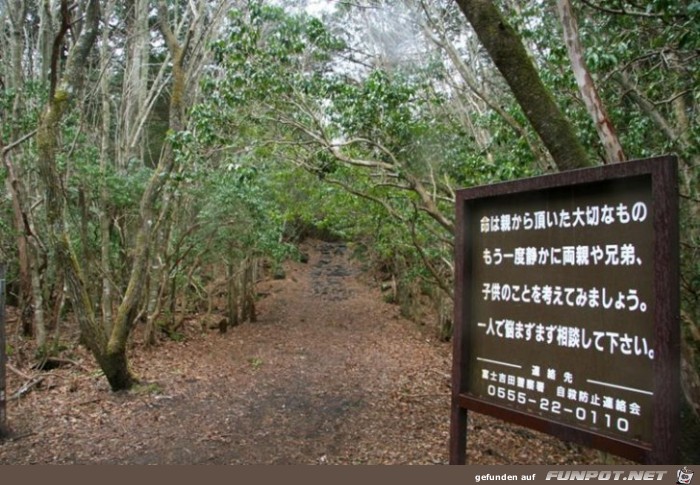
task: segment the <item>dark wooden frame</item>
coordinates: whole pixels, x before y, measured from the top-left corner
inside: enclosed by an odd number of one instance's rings
[[[556,436],[563,439],[599,449],[646,464],[672,464],[678,461],[678,435],[680,427],[680,319],[677,161],[673,155],[566,172],[461,190],[456,194],[455,294],[453,347],[452,402],[450,438],[450,464],[465,464],[467,437],[467,411],[472,410]],[[467,321],[471,274],[467,253],[469,246],[466,236],[471,223],[467,209],[470,202],[483,198],[633,177],[641,175],[651,175],[653,221],[655,310],[654,315],[655,357],[653,367],[655,385],[652,422],[653,445],[648,447],[579,428],[481,400],[465,393],[469,387],[467,354],[469,333],[467,329],[471,322]]]

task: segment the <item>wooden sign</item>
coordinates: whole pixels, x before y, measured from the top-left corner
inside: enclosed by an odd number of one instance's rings
[[[466,411],[470,409],[646,463],[675,463],[679,410],[679,283],[676,160],[670,156],[563,173],[458,191],[457,198],[456,294],[454,347],[451,462],[465,463]]]

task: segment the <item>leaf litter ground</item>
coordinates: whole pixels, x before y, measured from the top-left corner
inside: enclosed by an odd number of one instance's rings
[[[308,242],[305,250],[311,255],[308,264],[287,263],[285,279],[260,282],[257,292],[265,297],[258,304],[259,321],[238,326],[224,335],[212,330],[202,331],[198,321],[189,322],[183,342],[163,341],[153,350],[134,343],[130,351],[131,365],[143,384],[131,392],[111,393],[94,362],[82,348],[72,349],[71,364],[43,373],[23,367],[22,343],[12,330],[9,339],[19,350],[9,359],[16,371],[8,372],[8,395],[32,378],[43,377],[41,384],[25,395],[7,404],[12,435],[0,444],[0,464],[446,464],[448,460],[451,345],[437,341],[427,329],[400,317],[398,307],[384,302],[380,290],[370,284],[342,244]],[[474,464],[572,464],[605,462],[601,454],[542,434],[470,412],[469,425],[468,462]]]

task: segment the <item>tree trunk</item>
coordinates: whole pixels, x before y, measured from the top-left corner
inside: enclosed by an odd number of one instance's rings
[[[143,140],[140,134],[141,119],[153,108],[146,101],[148,90],[148,61],[150,42],[149,15],[148,0],[130,0],[125,2],[127,38],[126,45],[126,58],[122,97],[122,110],[120,118],[121,128],[120,133],[121,139],[118,145],[118,164],[121,170],[126,170],[130,160],[136,159],[144,160]]]
[[[48,328],[55,329],[59,324],[65,300],[65,284],[63,270],[61,267],[57,267],[56,270],[54,290],[51,296],[52,304]]]
[[[570,123],[555,102],[549,90],[545,87],[523,45],[520,37],[505,20],[492,0],[457,0],[458,4],[472,26],[494,63],[506,80],[526,116],[550,153],[559,170],[567,170],[586,167],[593,165]]]
[[[16,175],[16,170],[0,141],[0,148],[3,148],[3,161],[7,171],[6,188],[12,199],[13,218],[16,234],[19,274],[19,305],[22,336],[29,337],[34,335],[33,326],[32,290],[31,269],[31,254],[26,232],[25,218],[27,214],[23,208],[25,198],[23,188],[20,180]]]
[[[59,130],[62,119],[82,86],[88,57],[98,35],[99,17],[99,4],[97,0],[90,0],[88,4],[83,27],[79,36],[66,61],[64,73],[51,96],[40,119],[37,134],[38,170],[45,187],[45,194],[49,243],[54,252],[57,264],[63,269],[74,312],[81,329],[81,333],[85,343],[101,366],[114,390],[123,389],[122,384],[132,385],[133,379],[126,365],[125,348],[116,345],[108,346],[106,334],[103,327],[96,321],[93,305],[88,290],[88,284],[76,253],[71,243],[65,218],[64,204],[65,198],[63,181],[59,173],[56,160],[59,140]],[[121,351],[123,355],[116,355]]]
[[[31,275],[31,256],[26,233],[24,219],[26,213],[24,209],[24,192],[20,178],[16,174],[16,169],[0,140],[0,149],[2,149],[3,162],[7,171],[6,187],[12,198],[13,218],[16,234],[19,270],[19,304],[22,334],[26,336],[33,336],[32,286]],[[22,57],[24,46],[24,36],[22,31],[26,14],[26,4],[24,0],[7,3],[7,12],[10,22],[10,32],[8,50],[11,55],[7,74],[8,90],[14,97],[11,115],[14,120],[20,119],[21,100],[23,92]],[[12,123],[10,133],[14,139],[18,136],[16,123]]]
[[[12,57],[10,81],[10,89],[14,96],[12,111],[12,115],[15,120],[20,119],[20,111],[22,106],[23,80],[22,58],[25,45],[23,31],[25,24],[26,11],[27,9],[25,0],[15,0],[7,3],[8,11],[11,23],[10,48],[10,53]]]
[[[107,185],[108,167],[110,163],[111,108],[110,99],[110,79],[107,75],[110,57],[109,34],[108,29],[103,30],[100,52],[100,63],[103,74],[100,80],[100,87],[102,115],[100,156],[100,172],[101,176],[99,221],[100,227],[100,264],[102,276],[101,281],[102,290],[101,295],[101,309],[102,323],[107,333],[111,333],[112,325],[112,292],[111,247],[109,207],[109,190]],[[104,16],[109,17],[114,8],[114,0],[108,2]]]
[[[146,323],[143,342],[147,346],[154,346],[156,343],[156,322],[160,309],[159,298],[160,280],[159,276],[160,272],[155,267],[151,275],[147,289],[148,297],[146,315]]]
[[[103,372],[109,383],[112,390],[123,390],[130,389],[136,382],[129,368],[126,353],[126,348],[117,346],[108,350],[98,361]]]
[[[133,259],[127,287],[114,319],[113,327],[107,346],[110,362],[118,362],[120,357],[116,354],[126,351],[126,343],[132,329],[138,306],[141,301],[148,273],[148,269],[155,219],[155,209],[156,203],[172,171],[175,161],[174,149],[171,142],[167,142],[157,167],[148,182],[141,198],[139,215],[140,221],[133,250]],[[158,24],[165,39],[173,60],[173,82],[170,106],[170,130],[176,134],[183,129],[183,97],[186,81],[183,70],[184,52],[170,27],[165,3],[161,1],[158,5]],[[110,379],[110,383],[133,383],[133,378],[124,379],[120,378]],[[114,365],[112,369],[129,372],[124,356],[124,364]]]
[[[93,268],[92,254],[90,250],[89,233],[89,222],[90,218],[87,199],[86,201],[85,188],[79,183],[78,190],[78,208],[80,212],[79,232],[81,251],[81,259],[86,272],[86,276],[88,280],[92,280],[93,273],[89,270]],[[95,301],[96,294],[94,290],[91,293],[91,299]]]
[[[15,168],[9,158],[9,154],[5,152],[3,157],[8,173],[7,179],[9,191],[13,198],[13,215],[17,232],[20,282],[20,303],[22,332],[26,336],[35,336],[39,352],[43,352],[46,342],[46,325],[44,296],[41,281],[41,259],[46,251],[36,232],[32,212],[26,209],[24,202],[27,198],[23,185],[17,176]]]
[[[144,343],[150,346],[155,345],[156,341],[157,327],[157,322],[162,312],[163,303],[165,294],[168,288],[168,280],[169,272],[167,263],[163,261],[160,255],[156,255],[153,259],[153,263],[150,278],[150,286],[148,290],[148,295],[145,338]],[[161,248],[165,252],[170,231],[161,229],[156,237],[155,248]],[[174,293],[175,289],[173,286],[172,290]],[[176,278],[172,278],[173,283]],[[161,235],[164,231],[165,235]],[[174,309],[170,310],[174,313]]]
[[[255,272],[256,260],[252,257],[247,257],[243,263],[243,281],[241,290],[242,304],[242,314],[241,319],[244,321],[256,322],[257,318],[255,304]]]
[[[227,284],[228,288],[227,295],[228,322],[229,326],[234,327],[239,325],[239,310],[237,286],[237,276],[232,258],[227,265]]]
[[[170,320],[168,323],[168,328],[179,328],[183,323],[188,310],[188,304],[187,291],[184,292],[182,296],[182,301],[180,305],[180,317],[178,322],[177,315],[178,302],[177,295],[177,278],[173,277],[170,280],[170,286],[168,294],[168,304]],[[189,288],[189,283],[191,282],[192,272],[191,270],[188,274],[187,281],[185,288]]]
[[[46,83],[49,79],[51,64],[53,33],[53,21],[51,9],[51,0],[41,0],[38,6],[40,23],[39,28],[38,47],[40,54],[40,80]]]
[[[36,264],[32,266],[31,273],[31,280],[33,299],[33,315],[34,333],[36,340],[37,352],[40,354],[45,351],[46,343],[47,339],[44,307],[44,301],[39,272],[38,265]],[[38,258],[35,254],[34,261],[38,261]]]
[[[533,142],[526,128],[504,109],[496,100],[492,99],[485,89],[479,87],[476,81],[476,76],[470,70],[469,64],[463,60],[454,44],[448,37],[443,26],[439,27],[430,15],[429,6],[425,0],[421,0],[421,6],[429,20],[430,26],[424,24],[423,31],[425,36],[447,54],[454,67],[471,92],[489,108],[497,113],[528,145],[537,162],[545,169],[551,165],[551,161],[541,145]],[[463,124],[468,127],[484,152],[490,143],[491,134],[482,129],[477,131],[471,122]],[[459,116],[469,117],[469,108],[463,107]],[[431,27],[439,32],[436,33],[431,32]],[[461,103],[461,96],[456,99]],[[493,156],[488,153],[489,159]]]
[[[599,95],[592,77],[587,68],[584,57],[583,49],[579,37],[577,21],[574,15],[570,0],[557,0],[557,7],[564,34],[564,38],[574,75],[581,95],[589,115],[592,119],[605,153],[605,158],[608,163],[625,161],[626,157],[607,112]]]

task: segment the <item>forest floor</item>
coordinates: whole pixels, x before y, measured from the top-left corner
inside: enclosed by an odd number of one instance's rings
[[[202,331],[198,322],[190,322],[181,341],[163,340],[152,350],[135,342],[130,351],[131,366],[143,384],[130,392],[112,393],[95,363],[81,346],[69,351],[70,364],[43,373],[29,368],[16,332],[7,337],[16,350],[8,362],[14,367],[8,374],[8,396],[32,379],[41,378],[40,384],[20,398],[9,400],[7,412],[12,435],[0,444],[0,464],[445,464],[448,460],[450,397],[451,345],[436,340],[430,328],[400,318],[398,307],[384,302],[380,290],[368,280],[343,244],[309,242],[304,249],[311,255],[308,263],[287,263],[285,280],[265,280],[258,285],[258,322],[242,324],[221,335],[217,330]],[[474,464],[561,464],[602,463],[604,457],[596,451],[563,442],[548,436],[470,412],[469,424],[468,462]]]

